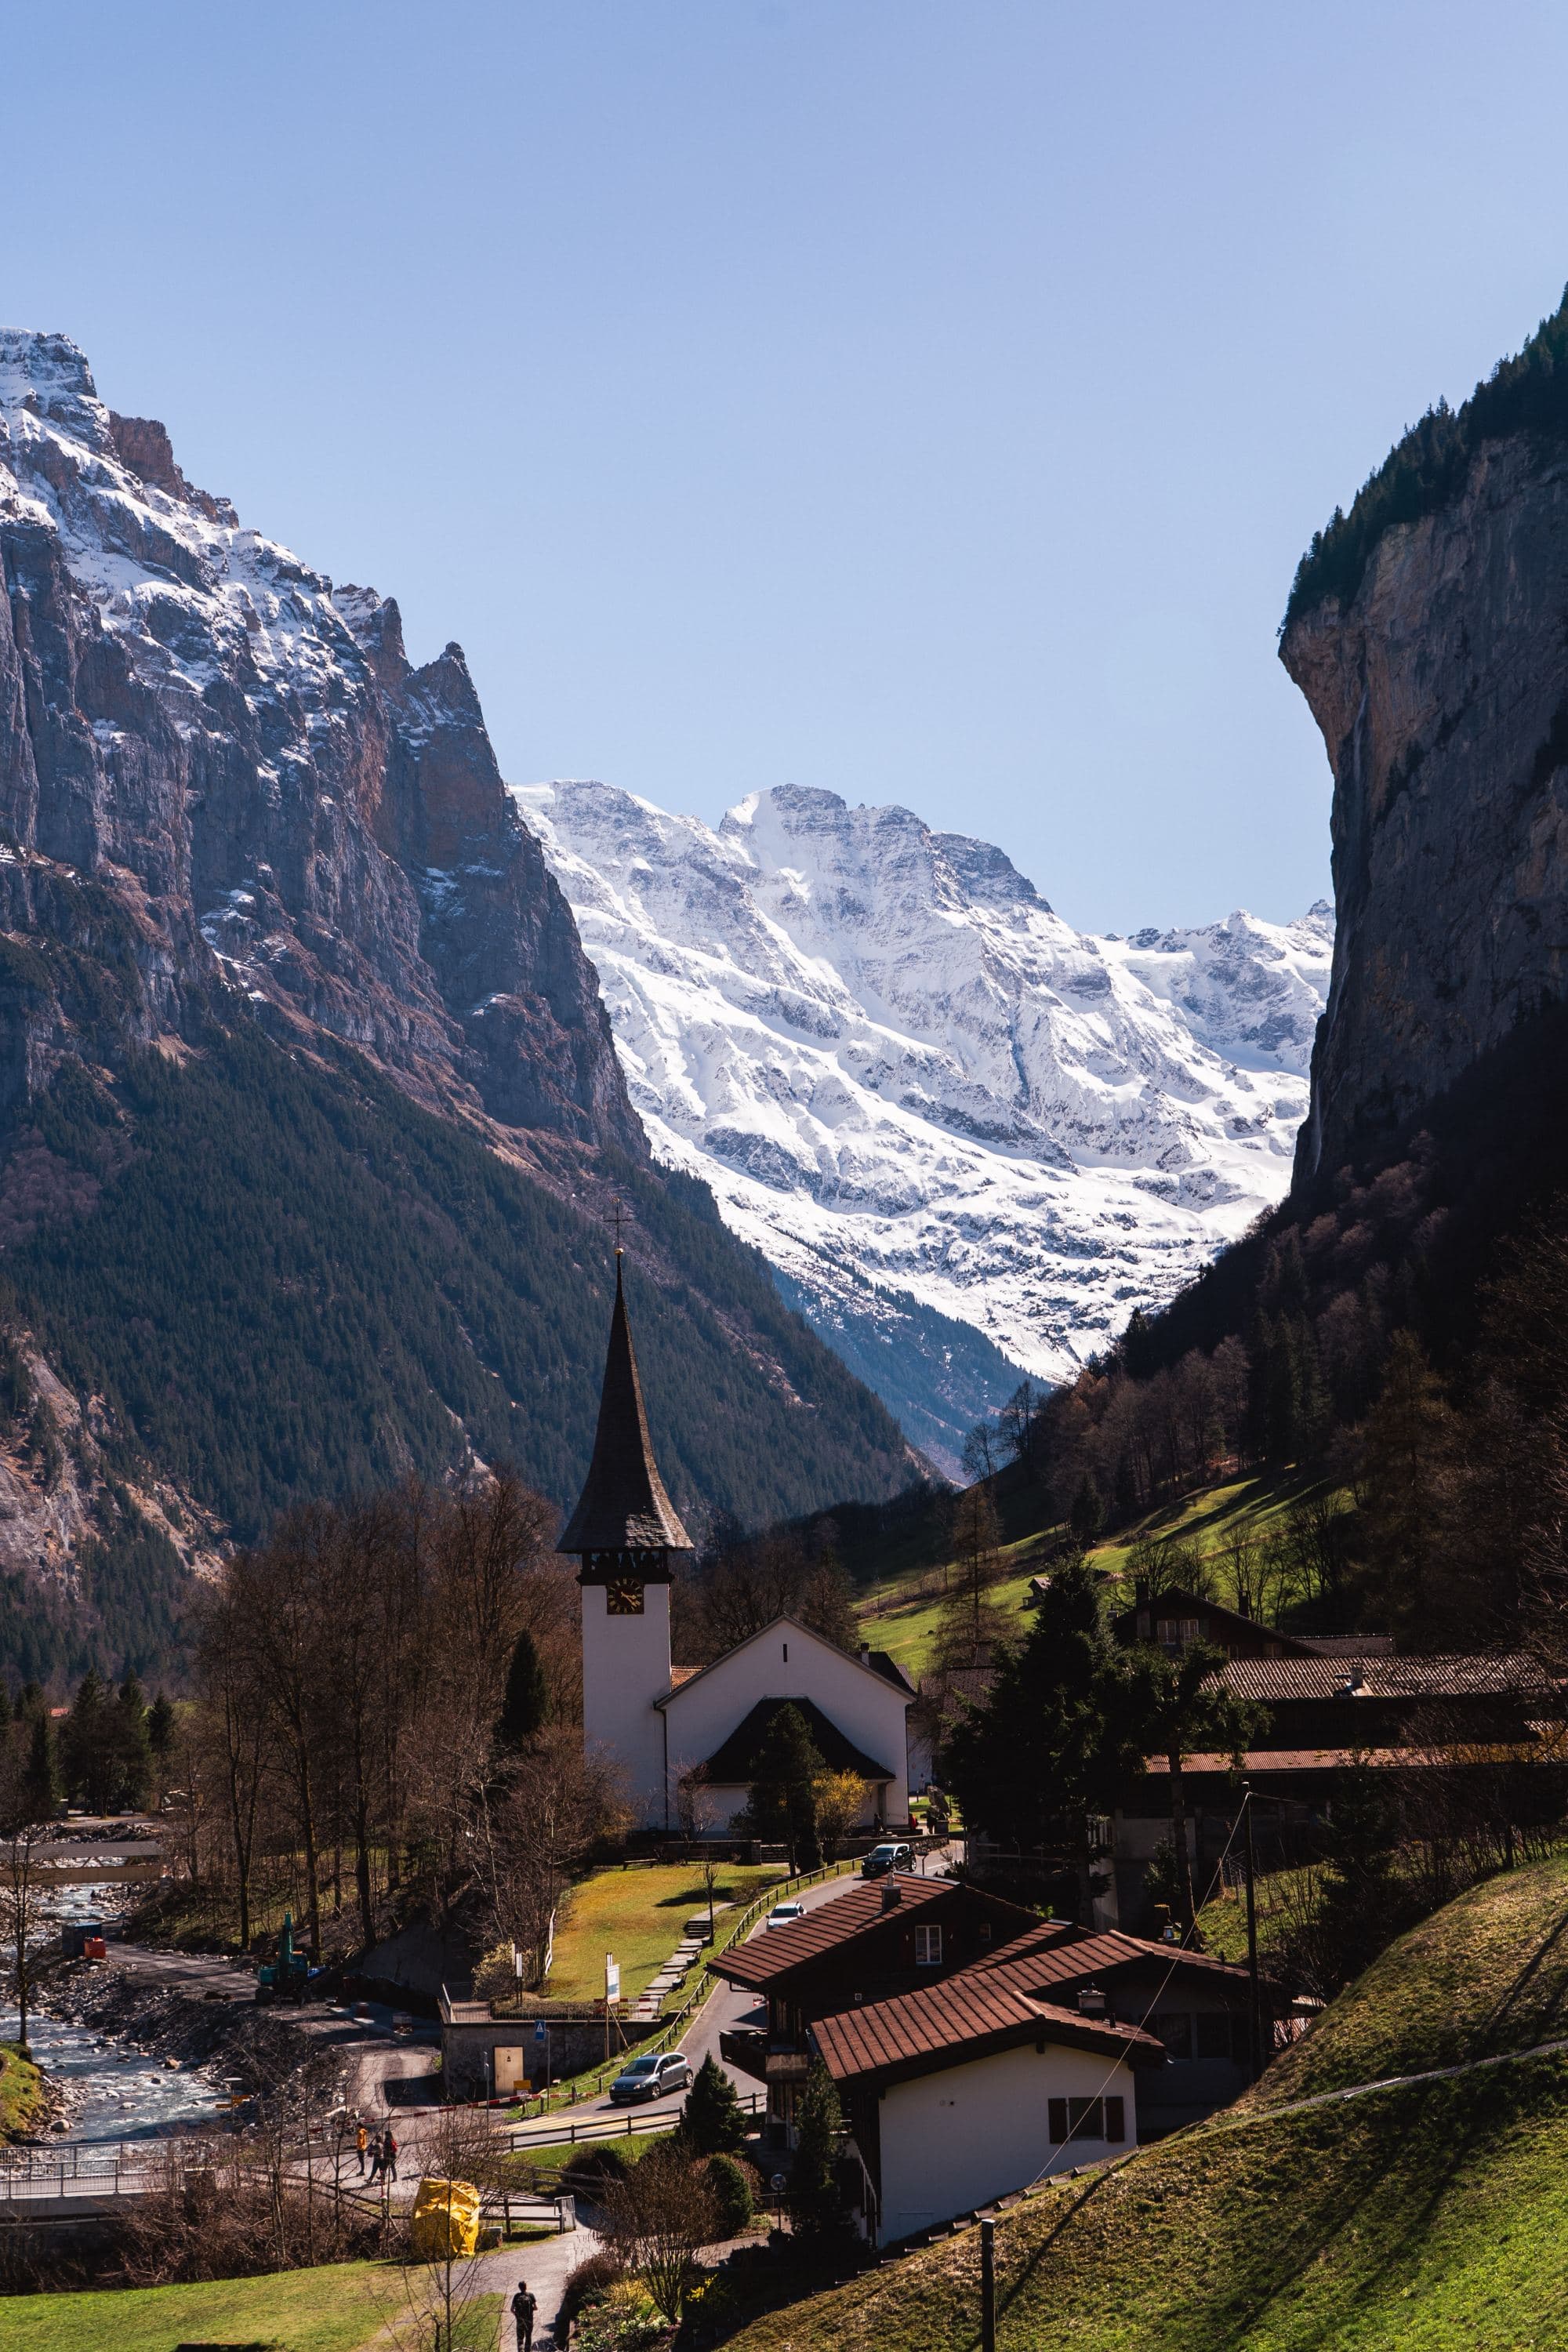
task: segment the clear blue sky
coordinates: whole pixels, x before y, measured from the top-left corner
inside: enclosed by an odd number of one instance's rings
[[[72,333],[112,405],[164,418],[187,473],[325,571],[397,595],[416,657],[463,642],[509,776],[596,775],[710,818],[744,792],[786,779],[884,801],[1000,841],[1070,920],[1096,929],[1299,909],[1326,886],[1327,771],[1317,734],[1274,657],[1277,624],[1302,543],[1432,398],[1458,398],[1555,303],[1568,272],[1568,184],[1562,163],[1568,10],[1519,5],[1058,5],[1041,0],[513,0],[513,5],[77,4],[5,12],[0,319]]]

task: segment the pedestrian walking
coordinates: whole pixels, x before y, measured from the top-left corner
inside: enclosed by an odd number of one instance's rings
[[[384,2178],[393,2180],[397,2179],[397,2165],[398,2145],[390,2126],[387,2126],[382,2144],[382,2169]]]
[[[365,2174],[368,2147],[368,2133],[365,2126],[362,2120],[357,2126],[355,2143],[358,2164],[359,2177],[363,2178]]]
[[[536,2312],[536,2298],[529,2290],[525,2280],[520,2279],[517,2292],[511,2301],[510,2309],[515,2323],[517,2352],[531,2352],[532,2335]]]

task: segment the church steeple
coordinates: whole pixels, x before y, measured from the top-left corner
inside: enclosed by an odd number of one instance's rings
[[[622,1283],[622,1252],[617,1248],[616,1297],[594,1449],[584,1487],[557,1548],[582,1557],[581,1583],[608,1583],[632,1578],[643,1583],[668,1581],[668,1552],[692,1549],[691,1541],[664,1487],[653,1454]]]

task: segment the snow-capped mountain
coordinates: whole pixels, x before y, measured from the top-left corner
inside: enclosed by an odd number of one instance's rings
[[[1026,1371],[1059,1379],[1119,1332],[1134,1306],[1163,1303],[1288,1186],[1315,1024],[1326,997],[1333,919],[1325,903],[1285,927],[1238,913],[1210,928],[1099,938],[1075,933],[994,845],[931,829],[902,807],[851,808],[834,793],[787,786],[747,798],[713,828],[598,782],[561,782],[513,790],[573,908],[601,982],[629,1089],[658,1158],[704,1177],[731,1227],[767,1255],[787,1292],[902,1416],[915,1441],[951,1465],[963,1428]]]

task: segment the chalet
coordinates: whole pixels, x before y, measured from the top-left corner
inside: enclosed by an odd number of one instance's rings
[[[719,2055],[769,2093],[771,2128],[786,2139],[813,2054],[882,2113],[856,2126],[868,2226],[897,2238],[927,2222],[892,2221],[944,2197],[972,2171],[944,2173],[915,2198],[910,2148],[896,2155],[897,2191],[889,2187],[889,2118],[883,2094],[917,2078],[927,2087],[895,2104],[900,2117],[958,2095],[937,2078],[985,2063],[985,2071],[963,2077],[966,2114],[985,2115],[998,2097],[1020,2106],[1005,2164],[1031,2164],[1008,2189],[1104,2148],[1158,2137],[1227,2105],[1250,2083],[1250,2019],[1247,1972],[1203,1954],[1038,1916],[962,1881],[899,1876],[865,1885],[714,1959],[711,1970],[766,2003],[766,2023],[721,2034]],[[1089,2133],[1085,2111],[1058,2134],[1039,2101],[1088,2099],[1080,2063],[1062,2051],[1110,2053],[1136,2074],[1110,2092],[1122,2105],[1098,2116],[1107,2129]],[[1102,2031],[1100,2039],[1065,2032],[1062,2021]],[[1024,2064],[1049,2046],[1051,2068]],[[973,2196],[946,2209],[969,2211]]]
[[[1173,1585],[1153,1593],[1145,1586],[1139,1588],[1133,1606],[1111,1619],[1112,1633],[1124,1647],[1151,1643],[1174,1657],[1201,1643],[1218,1648],[1232,1659],[1318,1658],[1353,1651],[1357,1655],[1385,1654],[1393,1645],[1384,1637],[1323,1637],[1297,1634],[1267,1625],[1188,1589]]]
[[[584,1487],[558,1547],[579,1560],[584,1742],[617,1766],[638,1828],[668,1832],[680,1822],[683,1789],[700,1790],[697,1833],[723,1836],[744,1803],[757,1752],[773,1717],[788,1703],[805,1713],[824,1758],[865,1782],[860,1826],[905,1829],[909,1822],[908,1716],[915,1688],[885,1654],[845,1652],[794,1619],[782,1616],[698,1672],[674,1670],[669,1642],[672,1563],[692,1545],[655,1462],[621,1277],[621,1254],[617,1250],[616,1295],[595,1439]]]
[[[861,2230],[873,2244],[890,2244],[1027,2186],[1054,2171],[1124,2152],[1137,2143],[1137,2085],[1163,2063],[1160,2043],[1144,2031],[1037,1999],[998,1972],[974,1972],[821,2021],[811,2031],[812,2049],[834,2077],[847,2114],[849,2159],[859,2170]]]
[[[1271,1841],[1282,1852],[1302,1850],[1350,1769],[1485,1780],[1514,1822],[1559,1819],[1568,1781],[1560,1758],[1566,1695],[1524,1655],[1394,1656],[1363,1641],[1352,1654],[1315,1654],[1276,1658],[1232,1655],[1221,1672],[1226,1685],[1263,1710],[1264,1724],[1243,1757],[1197,1753],[1184,1759],[1183,1781],[1191,1851],[1200,1873],[1211,1870],[1230,1836],[1238,1801],[1237,1768],[1267,1805]],[[1172,1833],[1169,1759],[1152,1755],[1140,1782],[1127,1792],[1110,1827],[1118,1919],[1138,1925],[1151,1915],[1145,1875],[1157,1849]]]
[[[809,2029],[819,2018],[937,1982],[1004,1946],[1037,1921],[1022,1907],[955,1880],[897,1874],[867,1883],[806,1913],[799,1921],[731,1947],[709,1966],[729,1984],[752,1991],[765,2009],[765,2023],[722,2033],[721,2050],[726,2063],[767,2087],[771,2122],[785,2136],[793,2124],[796,2092],[810,2067]]]

